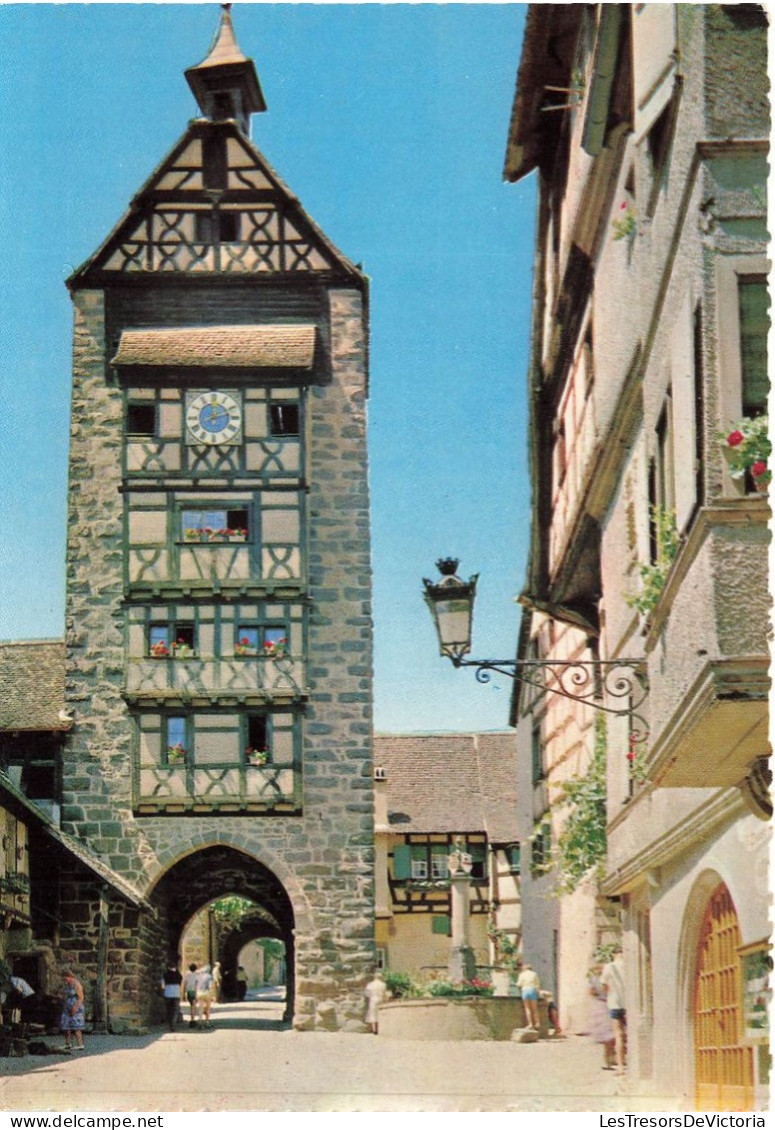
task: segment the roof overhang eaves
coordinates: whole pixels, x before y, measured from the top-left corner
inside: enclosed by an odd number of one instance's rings
[[[41,809],[14,785],[6,775],[0,771],[0,803],[7,805],[14,814],[35,825],[46,835],[56,841],[59,845],[136,907],[151,910],[150,905],[137,890],[119,876],[106,864],[96,858],[86,846],[82,844],[53,824],[45,812]]]
[[[560,84],[566,76],[566,65],[553,48],[553,42],[571,33],[580,18],[579,4],[544,4],[529,5],[508,135],[503,175],[507,182],[517,182],[542,164],[547,133],[550,123],[546,120],[556,115],[542,112],[546,87],[551,84]]]

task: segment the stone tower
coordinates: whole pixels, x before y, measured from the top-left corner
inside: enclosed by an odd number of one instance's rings
[[[143,895],[147,909],[123,923],[120,908],[111,909],[105,992],[109,1014],[148,1017],[160,961],[178,950],[186,924],[213,898],[234,893],[253,900],[255,933],[284,941],[288,968],[288,1014],[299,1027],[339,1027],[361,1012],[361,990],[373,961],[372,676],[366,434],[367,358],[367,281],[315,225],[249,138],[250,116],[266,108],[255,67],[237,46],[227,4],[209,55],[185,73],[200,113],[133,199],[126,214],[96,252],[68,280],[75,311],[67,603],[67,699],[75,720],[63,763],[63,824]]]

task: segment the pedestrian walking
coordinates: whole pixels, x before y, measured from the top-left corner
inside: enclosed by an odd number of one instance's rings
[[[211,1027],[210,1012],[214,996],[215,983],[210,965],[206,964],[198,971],[197,986],[197,1000],[201,1013],[202,1024],[206,1027]]]
[[[365,986],[364,995],[367,1001],[367,1007],[365,1021],[370,1027],[372,1034],[378,1034],[378,1021],[379,1007],[388,996],[388,990],[381,972],[376,970],[373,979]]]
[[[64,1035],[64,1052],[71,1052],[71,1039],[75,1035],[75,1051],[84,1051],[83,1032],[85,1021],[84,992],[82,985],[70,968],[63,970],[63,984],[59,995],[62,1003],[62,1009],[60,1019],[60,1029]]]
[[[599,979],[606,993],[606,1002],[614,1033],[616,1064],[616,1073],[622,1076],[625,1072],[626,1058],[626,1010],[623,959],[622,949],[619,945],[614,951],[613,960],[604,965]]]
[[[517,982],[517,986],[520,991],[524,1005],[526,1022],[526,1026],[539,1031],[539,1018],[538,1003],[540,988],[540,980],[538,975],[529,963],[523,963]]]
[[[590,1033],[594,1041],[602,1045],[604,1062],[602,1066],[604,1070],[613,1070],[615,1063],[615,1039],[613,1026],[609,1013],[605,990],[600,979],[603,967],[602,962],[592,966],[589,972],[588,979],[590,999],[589,1010],[589,1023]]]
[[[237,988],[237,997],[239,1001],[245,1000],[248,987],[248,976],[242,965],[239,965],[236,976]]]
[[[197,997],[198,971],[195,963],[190,963],[189,969],[184,978],[184,987],[186,998],[190,1007],[190,1014],[189,1027],[195,1027],[197,1023]]]
[[[166,1020],[170,1032],[174,1032],[180,1009],[181,986],[183,979],[182,974],[178,968],[176,960],[171,958],[163,974],[161,984],[165,1002]]]
[[[221,1003],[223,998],[222,988],[223,980],[222,970],[220,961],[215,961],[212,972],[215,985],[214,991],[215,1003]]]

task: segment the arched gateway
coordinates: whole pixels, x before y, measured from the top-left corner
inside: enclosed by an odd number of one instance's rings
[[[255,912],[237,925],[235,929],[216,941],[216,952],[206,954],[210,960],[219,959],[226,974],[233,972],[240,949],[247,942],[260,937],[274,937],[284,944],[287,982],[285,1020],[292,1020],[294,1013],[295,985],[294,911],[288,894],[276,875],[263,864],[243,852],[224,845],[214,845],[188,855],[168,869],[149,895],[149,900],[166,922],[167,949],[170,954],[179,953],[181,940],[187,925],[193,917],[215,898],[236,893],[255,904]]]
[[[254,63],[240,52],[227,4],[206,60],[185,72],[199,109],[179,140],[138,192],[113,232],[68,280],[75,309],[67,598],[67,708],[75,718],[63,759],[63,825],[151,903],[123,912],[111,906],[98,945],[78,956],[80,972],[104,985],[108,1017],[150,1018],[159,963],[193,911],[224,893],[246,894],[261,905],[287,950],[295,1025],[338,1028],[362,1015],[362,989],[374,964],[371,581],[365,410],[367,383],[366,277],[322,234],[250,139],[250,116],[266,109]]]

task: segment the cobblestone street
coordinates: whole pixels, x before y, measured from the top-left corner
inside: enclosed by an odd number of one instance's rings
[[[0,1060],[0,1107],[5,1111],[65,1111],[76,1110],[129,1112],[202,1111],[381,1112],[638,1111],[679,1110],[679,1098],[628,1095],[627,1081],[601,1069],[600,1047],[579,1036],[527,1045],[499,1042],[418,1042],[353,1034],[297,1033],[280,1023],[282,1004],[264,1001],[215,1006],[213,1031],[192,1030],[187,1026],[174,1033],[158,1030],[145,1037],[87,1036],[84,1054]],[[48,1037],[51,1046],[61,1046],[61,1041]]]

